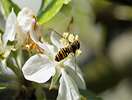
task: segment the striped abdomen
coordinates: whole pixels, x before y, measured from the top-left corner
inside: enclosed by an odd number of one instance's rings
[[[76,40],[68,46],[61,49],[60,50],[56,55],[55,57],[55,61],[59,62],[60,61],[67,57],[70,53],[75,53],[78,48],[79,50],[80,46],[80,42],[77,40]]]

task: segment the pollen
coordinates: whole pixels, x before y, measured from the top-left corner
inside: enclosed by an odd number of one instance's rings
[[[74,42],[75,38],[76,37],[72,34],[69,34],[68,39],[70,42]]]
[[[68,37],[69,33],[68,32],[64,32],[63,35],[64,38],[66,39]]]
[[[80,49],[78,50],[76,50],[76,55],[79,56],[82,52]]]
[[[24,46],[28,49],[30,49],[30,48],[29,44],[27,44]]]
[[[79,38],[79,36],[77,35],[75,35],[75,40],[78,40]]]

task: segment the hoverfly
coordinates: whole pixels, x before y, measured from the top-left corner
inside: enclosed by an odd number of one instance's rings
[[[55,61],[59,62],[60,61],[66,58],[70,53],[74,53],[75,55],[76,49],[77,51],[80,47],[80,43],[79,40],[75,40],[74,42],[69,44],[67,47],[61,48],[59,52],[57,53],[55,57]]]
[[[79,51],[80,47],[80,41],[78,40],[78,36],[74,36],[73,34],[66,33],[68,34],[66,36],[62,36],[62,35],[56,32],[57,34],[61,35],[61,37],[65,39],[70,43],[65,47],[61,48],[55,56],[55,61],[59,62],[67,57],[69,57],[67,56],[71,53],[75,54],[78,49]]]

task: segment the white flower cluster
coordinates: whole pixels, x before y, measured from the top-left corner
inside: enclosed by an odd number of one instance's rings
[[[39,39],[40,34],[39,29],[40,31],[39,24],[38,26],[36,20],[35,15],[31,9],[27,8],[23,8],[18,14],[18,15],[17,17],[13,9],[12,10],[7,19],[6,23],[5,32],[2,38],[3,39],[4,47],[6,47],[9,40],[10,41],[17,41],[17,44],[22,45],[26,42],[24,41],[27,41],[27,39],[31,38],[32,41],[35,41],[33,42],[41,46],[41,43],[38,41]],[[37,29],[34,29],[35,28]]]
[[[68,57],[63,60],[58,62],[56,61],[55,60],[55,56],[60,49],[60,48],[64,47],[63,43],[60,40],[59,36],[53,32],[52,32],[50,37],[52,44],[52,45],[45,42],[41,43],[38,38],[39,38],[38,31],[35,26],[36,24],[38,28],[40,26],[38,25],[37,24],[36,19],[35,19],[33,11],[28,8],[23,8],[19,13],[17,17],[13,10],[12,11],[7,19],[6,26],[6,30],[3,36],[4,47],[5,46],[6,46],[8,41],[12,41],[17,40],[18,43],[23,45],[25,40],[30,37],[38,46],[44,50],[44,53],[38,54],[36,54],[30,57],[26,62],[22,68],[22,70],[24,77],[28,80],[33,81],[39,83],[45,83],[57,73],[59,73],[61,76],[59,80],[60,84],[59,89],[57,100],[80,100],[80,97],[79,88],[82,89],[86,89],[85,81],[84,81],[81,70],[79,68],[74,61],[73,62],[74,57]],[[76,66],[76,71],[75,69]]]

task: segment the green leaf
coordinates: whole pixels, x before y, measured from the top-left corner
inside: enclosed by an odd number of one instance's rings
[[[0,34],[3,34],[3,31],[0,27]]]
[[[68,29],[70,23],[72,18],[72,13],[71,15],[72,9],[72,5],[70,4],[66,5],[64,5],[61,9],[55,16],[55,18],[54,16],[51,20],[44,24],[45,29],[50,29],[48,28],[56,30],[57,32],[62,33],[68,31],[67,29]],[[61,19],[63,20],[60,20]]]
[[[10,41],[10,39],[7,43],[7,45],[11,46],[16,44],[18,42],[14,41]]]
[[[16,60],[18,64],[18,66],[22,67],[27,60],[28,60],[29,56],[29,55],[28,51],[24,50],[20,50],[22,49],[18,50],[16,58]]]
[[[0,83],[0,90],[6,89],[7,88],[7,84],[4,84]]]
[[[21,70],[19,65],[18,64],[18,63],[16,59],[18,51],[12,51],[8,57],[6,61],[7,67],[11,69],[16,75],[18,77],[20,77],[21,73]]]
[[[16,14],[17,13],[20,11],[20,8],[14,3],[10,0],[0,0],[0,1],[2,8],[4,16],[7,17],[11,11],[12,9],[13,8]]]
[[[54,17],[60,10],[64,3],[64,0],[45,0],[45,3],[44,1],[42,6],[41,4],[41,7],[39,12],[40,12],[37,17],[38,19],[38,23],[41,24],[42,24],[48,21]]]
[[[71,0],[64,0],[64,4],[68,4]]]
[[[46,97],[44,92],[42,88],[38,87],[40,88],[37,88],[35,92],[36,98],[36,100],[46,100]]]
[[[3,52],[0,52],[0,60],[1,60],[5,59],[4,54]]]
[[[0,90],[5,89],[7,88],[5,87],[0,87]]]

